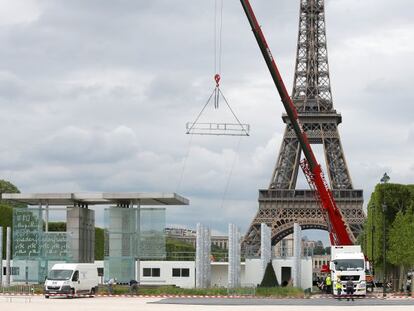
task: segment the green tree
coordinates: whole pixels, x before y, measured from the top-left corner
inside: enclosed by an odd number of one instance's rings
[[[313,250],[313,254],[316,255],[325,255],[326,252],[324,247],[322,246],[324,245],[316,245],[314,249]]]
[[[12,227],[13,207],[25,207],[22,204],[14,202],[8,200],[4,200],[0,198],[0,227],[3,227],[3,253],[0,257],[5,258],[6,254],[6,227]],[[4,180],[0,179],[0,194],[7,193],[20,193],[19,189],[9,181]]]
[[[0,179],[0,194],[7,193],[20,193],[20,191],[15,185],[8,181]],[[0,199],[0,204],[5,204],[12,207],[25,207],[27,206],[21,203],[15,202],[9,200],[5,200],[1,198]]]
[[[325,253],[326,255],[330,255],[331,253],[331,246],[327,246],[326,248],[325,246]]]
[[[408,209],[405,213],[402,211],[398,212],[396,217],[390,229],[389,240],[389,245],[388,258],[390,262],[395,265],[404,267],[405,272],[409,268],[414,266],[414,217],[412,209]]]
[[[213,257],[214,261],[224,261],[227,255],[228,255],[228,251],[216,245],[212,244],[211,245],[211,253]]]
[[[1,179],[0,180],[0,193],[20,193],[19,189],[13,184],[11,182]]]
[[[388,184],[378,184],[372,194],[367,207],[368,216],[364,224],[364,230],[358,239],[363,247],[364,252],[368,257],[375,268],[377,276],[381,278],[383,273],[383,238],[385,238],[386,250],[386,260],[387,278],[393,279],[394,289],[400,289],[404,276],[404,266],[408,264],[400,257],[405,257],[407,253],[410,254],[414,246],[413,242],[407,243],[413,237],[405,234],[411,230],[408,225],[410,214],[414,208],[414,185]],[[404,241],[404,245],[400,243]]]
[[[195,248],[192,244],[186,243],[177,239],[172,239],[174,238],[167,237],[166,240],[166,256],[167,260],[184,260],[188,261],[195,260]]]
[[[386,244],[389,249],[390,245],[389,237],[391,228],[396,216],[400,211],[404,213],[413,205],[414,199],[414,185],[386,184],[378,184],[371,196],[368,206],[368,216],[364,227],[363,238],[361,239],[365,254],[375,263],[375,269],[382,271],[383,253],[383,249],[382,249],[384,233],[385,233]],[[383,210],[383,206],[387,206],[385,212]],[[388,264],[392,264],[387,257]],[[385,220],[385,231],[384,228],[384,218]]]
[[[49,222],[48,225],[48,230],[51,232],[65,232],[66,230],[66,223],[64,222]],[[43,228],[45,231],[45,224],[43,224]]]
[[[104,260],[104,229],[97,227],[95,227],[95,260]]]
[[[275,287],[279,286],[279,285],[273,266],[271,261],[270,261],[267,266],[261,283],[260,282],[260,287]]]
[[[0,203],[0,227],[3,227],[3,253],[1,257],[5,259],[6,253],[6,228],[12,226],[12,207],[4,203]]]
[[[95,260],[104,260],[104,229],[97,227],[95,227]],[[48,226],[50,232],[65,232],[66,230],[66,223],[64,222],[49,222]]]

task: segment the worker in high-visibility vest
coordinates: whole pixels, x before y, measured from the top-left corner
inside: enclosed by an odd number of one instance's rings
[[[342,284],[339,276],[338,276],[335,287],[337,296],[338,296],[339,300],[341,299],[342,286]]]
[[[332,293],[332,283],[331,276],[328,274],[325,280],[325,282],[327,293]]]

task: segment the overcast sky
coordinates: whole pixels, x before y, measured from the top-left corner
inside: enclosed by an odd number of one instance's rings
[[[224,233],[229,222],[237,223],[244,234],[258,208],[258,189],[268,187],[285,127],[281,119],[283,108],[239,2],[235,0],[224,0],[222,66],[222,90],[241,121],[251,125],[251,136],[247,138],[185,135],[185,123],[195,119],[214,87],[214,0],[0,0],[0,115],[1,121],[0,168],[1,178],[11,181],[23,192],[91,192],[95,191],[176,192],[190,199],[191,206],[167,208],[167,224],[194,228],[197,221],[209,224],[215,232]],[[340,134],[355,188],[363,189],[366,202],[383,173],[387,171],[394,183],[414,183],[414,97],[413,92],[414,70],[414,2],[410,0],[326,0],[326,12],[329,60],[334,106],[343,116]],[[292,89],[298,24],[299,0],[251,0],[288,88]],[[209,123],[229,117],[223,106],[218,110],[209,109],[204,117]],[[321,146],[315,146],[319,159],[323,160]],[[96,221],[101,225],[101,212]]]

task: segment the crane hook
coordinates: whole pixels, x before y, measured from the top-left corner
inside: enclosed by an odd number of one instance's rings
[[[214,79],[216,83],[216,87],[219,87],[219,83],[221,79],[220,75],[219,74],[215,74]]]

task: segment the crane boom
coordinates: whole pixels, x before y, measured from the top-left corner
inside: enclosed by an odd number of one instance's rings
[[[330,238],[333,245],[352,245],[353,242],[349,234],[341,213],[337,207],[332,193],[327,184],[320,166],[316,159],[310,144],[306,133],[303,128],[299,119],[297,111],[288,93],[284,83],[266,40],[254,13],[249,0],[240,0],[260,49],[267,65],[275,85],[278,91],[292,126],[299,141],[306,160],[302,161],[301,166],[310,185],[314,189],[322,209],[323,214],[328,218]]]

